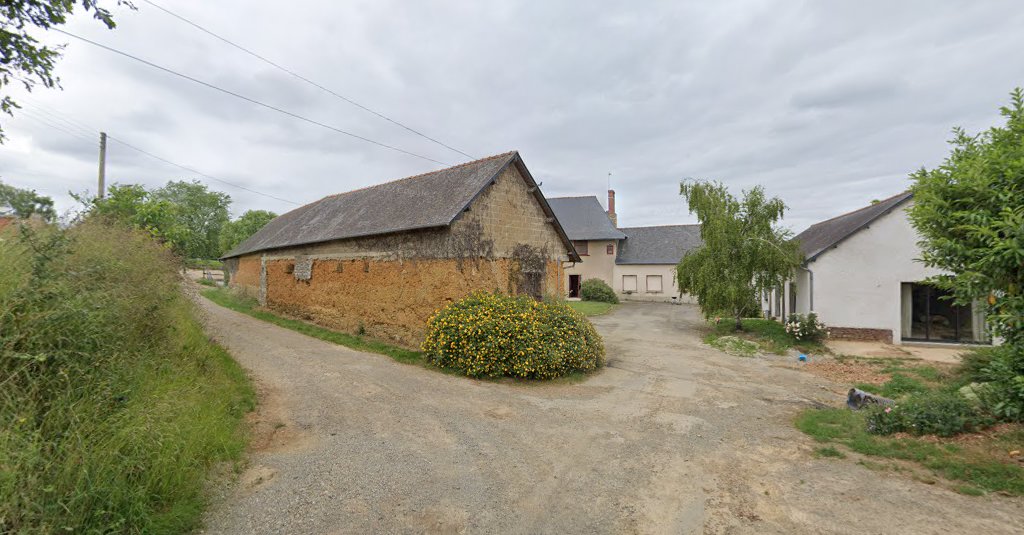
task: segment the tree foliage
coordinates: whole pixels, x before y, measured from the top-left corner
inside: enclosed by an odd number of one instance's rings
[[[249,210],[244,213],[236,220],[226,222],[220,232],[220,254],[224,254],[233,249],[261,229],[272,220],[277,217],[277,214],[264,210]]]
[[[205,185],[197,181],[170,181],[164,187],[153,191],[152,196],[155,201],[168,203],[176,207],[176,222],[186,230],[188,237],[187,245],[182,253],[189,258],[215,258],[219,256],[220,232],[229,219],[230,196],[221,192],[212,191]]]
[[[115,185],[110,188],[107,196],[93,201],[93,213],[148,231],[156,237],[169,244],[177,254],[190,258],[214,258],[219,255],[220,231],[228,219],[228,210],[231,200],[227,194],[211,191],[204,185],[198,182],[172,181],[162,188],[149,190],[140,185]]]
[[[38,194],[36,191],[18,188],[0,182],[0,214],[12,214],[20,218],[27,218],[37,215],[48,222],[52,222],[57,218],[52,198]]]
[[[954,128],[951,153],[941,165],[931,170],[923,168],[912,175],[914,202],[909,212],[912,223],[921,236],[922,259],[925,264],[949,272],[930,281],[935,285],[952,293],[956,302],[962,305],[976,303],[986,308],[989,328],[994,335],[1003,337],[1005,342],[999,358],[991,365],[1002,370],[998,375],[1009,397],[1002,400],[1002,408],[1010,412],[1016,402],[1015,419],[1024,419],[1024,91],[1018,88],[1011,93],[1011,104],[1000,109],[1007,123],[972,136],[959,128]]]
[[[776,225],[784,216],[785,204],[778,198],[768,199],[760,186],[744,192],[742,201],[731,195],[723,184],[715,182],[698,181],[681,183],[680,194],[687,199],[689,210],[697,216],[701,226],[702,246],[687,253],[677,267],[677,281],[681,292],[696,296],[705,316],[725,315],[736,319],[736,330],[742,329],[741,319],[762,292],[778,287],[787,279],[802,260],[797,244],[791,239],[791,232]]]
[[[8,93],[6,88],[13,80],[21,83],[26,90],[31,91],[38,83],[47,88],[59,87],[59,79],[54,73],[55,63],[61,54],[61,47],[50,47],[42,44],[29,33],[31,29],[36,28],[45,30],[65,24],[77,5],[81,5],[84,11],[89,12],[109,29],[113,29],[115,25],[111,12],[100,6],[99,0],[4,0],[0,5],[0,111],[12,116],[14,109],[20,107]],[[127,0],[117,0],[117,4],[134,9],[133,5]],[[5,140],[3,130],[0,124],[0,144]]]

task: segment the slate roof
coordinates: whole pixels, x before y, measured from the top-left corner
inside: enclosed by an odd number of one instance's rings
[[[535,187],[534,194],[549,217],[556,218],[517,152],[512,151],[444,169],[326,197],[279,216],[222,258],[228,258],[264,250],[415,230],[449,226],[508,165],[516,165],[530,187]],[[571,256],[576,256],[570,241],[554,218],[554,224]]]
[[[616,240],[625,238],[624,234],[615,227],[601,205],[596,196],[585,196],[581,197],[563,197],[547,199],[555,213],[557,218],[571,240]]]
[[[796,236],[807,262],[814,261],[817,257],[867,226],[880,217],[890,212],[911,198],[912,194],[907,191],[862,208],[813,225]]]
[[[616,259],[616,264],[677,264],[685,253],[702,245],[699,223],[688,225],[676,225],[623,228],[619,229],[626,235],[626,239],[620,242],[618,255]]]

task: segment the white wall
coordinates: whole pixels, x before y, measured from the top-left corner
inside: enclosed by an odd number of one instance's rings
[[[581,255],[582,262],[577,263],[573,266],[567,265],[565,272],[565,291],[567,296],[569,289],[569,275],[581,275],[581,282],[593,278],[604,280],[609,286],[613,286],[613,274],[618,247],[617,240],[594,240],[588,242],[588,256]],[[612,245],[612,253],[608,254],[607,245]]]
[[[900,343],[902,335],[901,282],[918,282],[942,272],[926,267],[917,260],[921,254],[916,243],[919,239],[906,214],[911,201],[875,221],[868,227],[840,242],[838,246],[823,253],[806,267],[813,273],[813,311],[828,325],[838,327],[888,329],[892,331],[894,343]],[[797,274],[798,312],[805,313],[811,310],[810,274]]]
[[[630,265],[615,265],[612,287],[621,300],[634,301],[661,301],[668,302],[672,301],[672,297],[679,297],[679,291],[675,276],[676,265],[650,264],[638,264]],[[630,275],[637,276],[637,291],[628,295],[624,293],[623,284],[623,277]],[[661,275],[662,292],[653,292],[647,287],[648,275]],[[687,303],[696,303],[689,295],[684,295],[680,301]]]

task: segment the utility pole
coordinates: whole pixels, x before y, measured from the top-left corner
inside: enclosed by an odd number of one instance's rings
[[[105,195],[105,174],[106,150],[107,134],[104,132],[100,132],[99,166],[98,175],[98,198],[103,198]]]

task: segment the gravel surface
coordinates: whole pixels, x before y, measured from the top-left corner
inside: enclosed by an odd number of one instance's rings
[[[814,443],[792,427],[792,419],[800,409],[820,402],[840,406],[847,387],[805,373],[788,357],[737,358],[701,345],[697,309],[687,305],[624,304],[611,314],[593,318],[608,347],[609,367],[580,383],[532,384],[476,381],[394,362],[387,357],[354,351],[255,320],[200,299],[210,331],[258,381],[262,406],[253,417],[254,440],[248,468],[216,498],[205,519],[208,533],[954,533],[1018,533],[1024,530],[1024,501],[996,496],[968,497],[897,474],[869,470],[851,461],[813,458]]]

